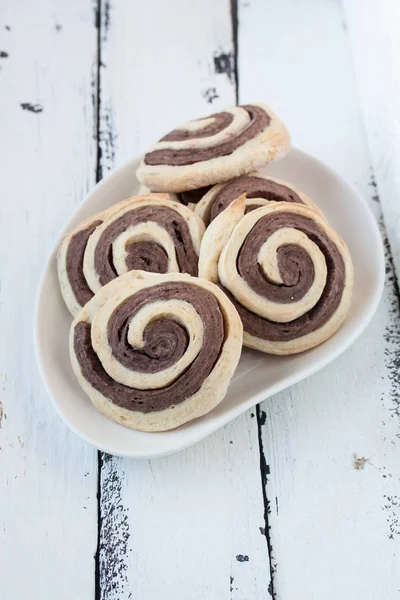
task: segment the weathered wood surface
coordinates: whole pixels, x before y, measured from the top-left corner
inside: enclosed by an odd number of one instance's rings
[[[400,122],[399,116],[400,96],[400,14],[399,5],[396,0],[387,0],[383,2],[376,2],[369,0],[361,8],[359,0],[343,0],[345,19],[347,26],[353,64],[357,81],[360,104],[371,157],[394,262],[398,278],[400,273]]]
[[[398,564],[400,532],[399,411],[400,320],[398,290],[390,256],[400,269],[398,178],[398,13],[394,2],[283,0],[273,3],[262,0],[154,0],[42,1],[34,8],[17,0],[0,12],[0,157],[3,170],[0,312],[1,352],[0,507],[0,598],[100,598],[104,600],[171,598],[190,600],[209,598],[317,600],[398,598],[400,583]],[[138,462],[98,454],[66,430],[50,405],[35,368],[30,334],[35,290],[43,261],[66,217],[97,180],[140,151],[176,123],[236,102],[266,99],[291,127],[293,142],[331,165],[363,194],[379,220],[382,206],[388,230],[386,290],[378,314],[360,340],[344,356],[315,376],[266,402],[194,447],[168,458]]]
[[[206,596],[213,598],[238,597],[264,598],[270,584],[268,545],[259,528],[264,529],[264,507],[261,483],[257,419],[248,414],[193,448],[168,458],[142,462],[102,457],[101,482],[101,543],[99,556],[100,598],[111,599],[138,598],[148,600],[156,597],[201,600]],[[147,145],[180,122],[235,103],[236,93],[230,5],[228,1],[198,0],[183,3],[178,0],[161,3],[157,0],[141,3],[127,1],[101,4],[101,16],[100,125],[101,169],[103,174],[115,166],[144,151]],[[196,27],[187,27],[191,21]]]
[[[95,183],[95,142],[93,138],[92,69],[96,54],[96,40],[92,0],[46,0],[33,4],[16,1],[4,3],[0,18],[0,160],[1,168],[0,319],[0,598],[6,600],[21,598],[65,600],[94,597],[94,557],[97,540],[96,484],[97,480],[96,451],[82,442],[66,428],[51,405],[38,374],[33,351],[32,330],[35,294],[44,262],[66,218]]]
[[[388,278],[383,301],[372,324],[352,348],[320,373],[263,403],[263,448],[267,464],[266,496],[268,500],[274,596],[284,600],[299,598],[333,600],[340,598],[396,598],[400,587],[400,573],[397,566],[400,540],[399,511],[400,481],[399,458],[399,387],[400,329],[398,289],[394,279],[390,252],[387,246]],[[344,14],[340,3],[327,0],[322,2],[283,0],[274,6],[274,27],[264,36],[265,3],[251,0],[239,10],[239,101],[256,97],[271,97],[273,105],[279,107],[293,134],[293,142],[319,157],[334,168],[361,192],[379,219],[380,213],[379,198],[362,118]],[[363,11],[359,3],[354,3],[357,14]]]

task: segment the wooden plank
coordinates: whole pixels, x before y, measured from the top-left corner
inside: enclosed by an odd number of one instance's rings
[[[43,0],[32,7],[19,0],[4,3],[0,18],[1,45],[0,70],[0,162],[2,167],[0,329],[0,461],[1,479],[0,510],[1,598],[50,598],[65,599],[94,597],[94,555],[96,544],[96,452],[78,439],[60,420],[51,404],[37,373],[32,341],[33,306],[38,280],[48,252],[65,220],[94,182],[94,157],[92,89],[92,67],[96,52],[96,38],[92,0]]]
[[[398,109],[400,102],[399,74],[400,70],[400,44],[399,40],[400,20],[399,6],[397,1],[375,2],[364,2],[361,11],[359,2],[352,0],[343,0],[349,39],[352,51],[353,63],[360,92],[360,97],[369,147],[376,180],[371,183],[377,185],[393,256],[398,277],[400,273],[400,132]]]
[[[270,581],[268,547],[262,531],[265,526],[259,462],[259,445],[256,419],[252,413],[241,417],[237,421],[198,445],[177,455],[152,461],[136,462],[103,456],[101,476],[101,541],[98,559],[100,576],[99,597],[105,599],[139,598],[143,600],[158,598],[184,598],[188,600],[211,598],[267,598]],[[235,70],[230,7],[228,0],[156,1],[141,1],[102,2],[100,119],[101,165],[104,172],[145,150],[146,146],[178,123],[235,103]]]
[[[399,357],[400,321],[397,288],[391,266],[391,254],[387,246],[388,278],[384,299],[373,322],[357,343],[340,358],[320,373],[263,403],[260,414],[265,457],[266,493],[269,504],[269,534],[273,568],[273,596],[285,600],[355,598],[372,599],[397,597],[400,586],[400,577],[396,562],[400,539],[398,504],[400,495],[398,456],[399,430]],[[295,143],[324,160],[356,186],[369,202],[376,215],[380,216],[365,134],[358,105],[358,95],[341,3],[325,0],[320,2],[287,0],[268,5],[261,0],[241,0],[239,7],[239,101],[262,98],[271,103],[288,123]],[[354,14],[363,13],[359,3],[354,3]]]

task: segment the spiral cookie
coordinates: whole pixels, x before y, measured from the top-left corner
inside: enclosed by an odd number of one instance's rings
[[[72,323],[70,337],[70,350],[73,369],[82,388],[97,408],[109,418],[130,428],[146,431],[159,431],[171,429],[209,412],[223,399],[240,357],[242,342],[242,324],[236,310],[222,291],[211,283],[183,274],[156,274],[139,271],[132,271],[113,280],[99,291],[78,314]]]
[[[254,170],[261,167],[285,154],[289,145],[289,135],[283,123],[269,107],[261,102],[227,109],[204,118],[192,121],[166,135],[147,152],[137,172],[138,179],[152,190],[159,190],[179,193],[211,185]]]
[[[167,194],[148,194],[124,201],[121,208],[100,219],[98,215],[67,236],[61,246],[58,259],[60,284],[67,305],[73,315],[103,286],[115,278],[133,269],[162,273],[171,272],[184,272],[197,276],[200,244],[204,231],[204,225],[201,219],[185,206],[171,202]],[[84,237],[80,239],[81,231],[85,232]]]
[[[292,185],[286,182],[265,175],[259,172],[241,176],[224,183],[218,184],[212,187],[201,199],[196,205],[194,209],[207,225],[236,199],[245,192],[246,196],[246,213],[259,207],[267,205],[271,202],[293,202],[307,205],[316,208],[314,204],[306,196]]]
[[[244,345],[272,354],[288,354],[300,352],[319,345],[333,335],[343,321],[350,306],[353,282],[353,268],[350,254],[345,244],[320,213],[299,203],[276,203],[256,209],[244,216],[245,200],[244,195],[235,201],[212,222],[204,236],[200,255],[199,272],[200,276],[220,284],[236,307],[241,317],[244,329]]]
[[[57,254],[57,263],[60,286],[63,298],[70,312],[74,316],[86,302],[92,298],[93,293],[88,285],[83,272],[83,262],[85,250],[90,236],[98,226],[102,224],[107,218],[125,206],[128,201],[124,200],[103,211],[92,216],[82,222],[77,227],[64,237]]]

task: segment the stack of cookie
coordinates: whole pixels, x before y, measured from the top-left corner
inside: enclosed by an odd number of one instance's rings
[[[349,250],[313,202],[289,183],[271,178],[256,170],[284,156],[290,146],[287,128],[272,110],[262,102],[233,108],[190,122],[166,135],[146,153],[136,175],[142,183],[141,195],[119,203],[89,219],[67,235],[59,248],[58,269],[62,295],[73,317],[70,341],[72,367],[84,391],[106,416],[129,427],[145,431],[168,430],[207,413],[222,400],[239,361],[242,344],[265,353],[286,355],[301,352],[319,345],[335,333],[346,316],[351,302],[353,271]]]

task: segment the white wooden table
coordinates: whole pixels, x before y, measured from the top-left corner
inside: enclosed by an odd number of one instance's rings
[[[0,600],[39,599],[236,600],[394,600],[400,598],[400,336],[399,290],[395,272],[400,273],[400,4],[395,0],[222,0],[0,0],[0,163],[1,167],[0,310]],[[182,121],[235,103],[263,99],[276,108],[291,130],[294,144],[318,156],[358,188],[380,221],[387,254],[387,286],[378,313],[359,341],[338,360],[311,378],[270,399],[194,447],[169,458],[138,462],[100,454],[72,434],[57,416],[38,377],[32,342],[33,307],[40,271],[63,223],[99,178],[146,148],[149,143]]]

